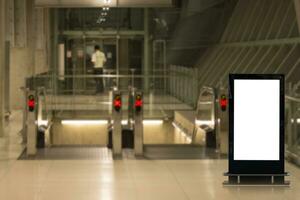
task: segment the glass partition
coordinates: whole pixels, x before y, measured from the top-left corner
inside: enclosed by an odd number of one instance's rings
[[[292,159],[296,163],[300,164],[300,98],[293,97],[291,96],[287,96],[286,99],[286,112],[285,114],[286,118],[285,122],[286,132],[286,138],[285,136],[287,154],[288,158]]]

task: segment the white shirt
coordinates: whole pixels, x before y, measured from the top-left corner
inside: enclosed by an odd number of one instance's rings
[[[92,54],[92,61],[94,64],[94,68],[103,68],[104,63],[106,62],[106,58],[104,53],[98,50],[96,52]]]

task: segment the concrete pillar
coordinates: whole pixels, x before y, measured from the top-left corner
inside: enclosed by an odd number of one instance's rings
[[[149,12],[148,8],[145,8],[144,11],[144,33],[145,31],[144,38],[144,66],[143,70],[144,78],[144,92],[148,92],[149,90],[149,77],[148,79],[149,73]]]
[[[30,56],[28,58],[29,63],[31,63],[31,67],[30,65],[28,71],[29,73],[29,75],[35,75],[36,72],[35,67],[35,52],[37,35],[36,26],[36,11],[34,7],[34,0],[26,0],[26,14],[27,32],[27,46],[30,52]]]
[[[300,0],[294,0],[294,2],[296,14],[297,21],[299,33],[300,33]]]
[[[14,46],[14,35],[15,37],[14,30],[14,1],[12,0],[5,2],[6,10],[6,41],[9,41],[11,46]]]
[[[13,11],[13,17],[9,20],[13,20],[14,25],[11,32],[14,35],[10,38],[13,38],[11,45],[10,52],[10,90],[10,100],[12,109],[23,109],[24,103],[24,98],[21,91],[20,92],[20,87],[24,87],[26,78],[34,74],[34,48],[35,44],[34,43],[36,36],[34,29],[34,11],[33,7],[34,3],[34,0],[14,0]],[[8,0],[5,1],[8,2]]]
[[[5,26],[5,0],[0,0],[0,44],[0,137],[3,137],[4,135],[4,121],[5,107],[4,109],[5,101],[4,95],[5,93],[5,84],[4,86],[5,80],[4,76],[5,70]]]
[[[5,84],[4,82],[5,88],[4,87],[5,98],[5,113],[11,113],[10,104],[10,41],[5,41],[5,70],[4,74],[5,78],[4,77]]]
[[[27,11],[26,6],[27,0],[26,1],[22,0],[15,0],[14,3],[14,22],[15,40],[15,46],[21,48],[25,48],[27,45]]]

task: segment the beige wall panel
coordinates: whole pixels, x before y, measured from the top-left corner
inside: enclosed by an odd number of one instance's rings
[[[52,140],[52,144],[55,145],[95,145],[106,146],[108,141],[108,132],[107,125],[85,125],[79,126],[75,125],[62,125],[59,121],[52,126],[51,134]]]

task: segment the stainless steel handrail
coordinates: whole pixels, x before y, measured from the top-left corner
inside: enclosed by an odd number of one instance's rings
[[[38,96],[42,94],[42,97],[43,95],[45,102],[44,100],[45,108],[46,112],[48,112],[47,100],[46,101],[47,95],[47,91],[45,87],[39,87],[37,88],[38,94],[37,93]]]
[[[212,95],[212,99],[211,103],[207,103],[207,101],[205,101],[205,104],[211,104],[211,117],[210,115],[211,120],[215,122],[215,112],[216,110],[215,105],[216,93],[214,88],[206,86],[203,86],[200,90],[199,96],[197,101],[197,105],[195,118],[194,129],[192,140],[194,140],[195,139],[198,127],[199,127],[206,131],[215,129],[215,124],[204,124],[200,126],[196,123],[197,119],[199,119],[199,113],[202,103],[201,105],[201,100],[204,94],[208,94]]]
[[[79,75],[79,74],[77,75],[39,75],[32,77],[35,78],[130,78],[128,79],[132,78],[132,74],[128,74],[122,75],[121,74],[117,75],[110,74],[104,75],[91,75],[83,74]],[[171,75],[135,75],[135,78],[169,78],[174,77]],[[185,77],[189,75],[184,75],[180,74],[182,75],[175,75],[178,76]]]
[[[49,113],[47,101],[47,91],[45,87],[38,87],[37,90],[38,102],[39,100],[38,109],[38,117],[37,115],[38,122],[44,120],[43,117],[43,108],[46,112],[47,119],[47,123],[48,121],[47,125],[43,124],[40,126],[44,126],[44,128],[48,129],[51,125],[51,123],[49,121],[50,117],[49,119]],[[40,96],[42,96],[44,97],[44,101],[42,103],[40,100]]]

